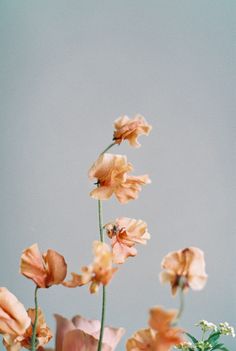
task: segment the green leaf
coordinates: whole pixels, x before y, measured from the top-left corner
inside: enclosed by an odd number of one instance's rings
[[[219,347],[223,347],[224,345],[225,344],[222,343],[214,345],[214,348],[213,346],[212,351],[215,350],[219,349]]]
[[[207,342],[208,342],[212,345],[214,346],[220,337],[221,333],[219,331],[217,332],[213,332],[215,333],[211,334],[207,340]]]
[[[215,350],[227,351],[231,351],[230,350],[223,346],[224,347],[221,347]]]
[[[197,344],[198,342],[198,341],[195,337],[190,334],[186,332],[184,333],[191,339],[194,344]]]

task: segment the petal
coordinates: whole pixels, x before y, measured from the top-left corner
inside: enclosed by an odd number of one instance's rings
[[[111,187],[105,186],[101,186],[95,189],[90,192],[90,196],[95,199],[104,200],[105,200],[109,199],[112,195],[114,191],[115,190]]]
[[[138,331],[129,339],[128,340],[126,344],[126,350],[129,351],[150,351],[157,350],[159,351],[159,349],[154,348],[155,337],[155,333],[149,328],[145,329],[142,329]]]
[[[97,349],[97,345],[98,343],[96,339],[90,335],[84,333],[83,331],[79,330],[73,330],[68,332],[67,332],[64,338],[62,351],[96,351]]]
[[[92,276],[92,272],[88,271],[87,268],[88,267],[83,267],[85,273],[84,273],[80,275],[76,273],[72,272],[71,274],[72,276],[72,280],[63,282],[63,286],[70,288],[74,288],[80,286],[82,286],[88,283],[90,280]]]
[[[161,307],[159,306],[157,306],[150,309],[150,315],[149,324],[151,328],[159,332],[162,332],[167,330],[170,329],[171,324],[175,319],[177,315],[178,311],[176,310],[165,310]]]
[[[93,335],[91,336],[97,335],[98,332],[100,332],[100,321],[98,320],[88,320],[85,318],[79,315],[72,317],[72,321],[76,328],[77,329],[79,329],[88,334]]]
[[[56,320],[56,350],[58,351],[62,351],[63,343],[64,338],[66,334],[70,331],[75,329],[75,326],[73,322],[72,321],[65,318],[64,317],[57,314],[54,314],[54,316]]]
[[[24,307],[17,299],[13,294],[4,287],[0,287],[0,333],[2,334],[19,335],[23,335],[29,326],[31,321]]]
[[[47,286],[48,287],[52,285],[56,285],[61,284],[64,280],[66,276],[67,272],[67,265],[63,256],[56,252],[56,251],[49,249],[43,256],[46,267],[47,273],[47,280],[46,284]]]
[[[32,246],[24,250],[21,257],[20,266],[20,270],[21,274],[22,274],[28,278],[33,280],[36,284],[38,286],[41,288],[45,288],[46,286],[46,282],[47,274],[42,257],[37,244],[33,244]]]
[[[132,257],[136,256],[137,255],[137,251],[134,247],[130,247],[121,243],[120,244],[117,240],[116,242],[113,246],[113,262],[117,264],[121,264],[124,263],[127,258],[131,256]]]
[[[111,351],[115,350],[116,347],[120,340],[124,334],[125,333],[125,329],[123,328],[119,328],[105,327],[104,330],[103,342],[111,347]]]

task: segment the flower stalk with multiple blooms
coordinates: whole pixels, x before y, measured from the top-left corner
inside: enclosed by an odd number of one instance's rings
[[[148,135],[152,128],[142,115],[136,115],[133,119],[123,115],[115,121],[112,143],[102,151],[88,172],[89,178],[95,182],[96,187],[90,192],[90,196],[97,200],[99,237],[93,243],[93,260],[91,264],[81,267],[80,273],[71,272],[71,279],[66,280],[67,272],[67,265],[63,256],[50,248],[42,255],[36,243],[32,245],[23,251],[20,262],[20,273],[27,278],[32,280],[35,285],[34,298],[35,306],[26,310],[16,297],[4,287],[0,289],[0,333],[3,337],[3,343],[7,351],[18,351],[23,348],[33,351],[40,350],[50,350],[43,347],[52,339],[52,333],[47,325],[42,311],[38,303],[38,290],[49,288],[53,285],[62,285],[67,288],[74,288],[89,285],[90,294],[96,294],[102,286],[102,297],[101,320],[88,320],[79,315],[74,316],[71,320],[55,314],[57,328],[55,342],[55,351],[114,351],[124,333],[124,328],[105,327],[106,303],[106,288],[118,269],[128,259],[137,255],[137,244],[145,245],[150,238],[147,225],[143,220],[126,217],[119,217],[104,224],[102,206],[104,201],[109,199],[114,195],[120,204],[125,204],[132,200],[136,200],[143,186],[151,182],[148,175],[130,175],[134,168],[125,155],[115,154],[110,153],[111,148],[127,140],[129,145],[136,148],[141,146],[138,140],[140,135]],[[200,341],[177,325],[184,310],[184,295],[189,289],[200,290],[205,286],[207,279],[205,268],[204,254],[199,248],[189,247],[184,249],[168,253],[162,261],[161,266],[163,270],[160,274],[160,282],[170,284],[171,293],[174,297],[179,290],[180,298],[180,305],[179,310],[166,310],[160,306],[150,308],[148,326],[135,332],[126,342],[126,351],[169,351],[173,348],[188,351],[204,351],[217,350],[228,351],[223,343],[219,343],[220,335],[228,335],[235,336],[234,329],[226,323],[221,323],[217,326],[205,321],[198,322],[203,334]],[[191,342],[186,341],[185,335],[190,338]]]

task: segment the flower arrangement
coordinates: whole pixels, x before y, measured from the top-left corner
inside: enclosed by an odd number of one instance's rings
[[[123,115],[115,121],[112,143],[101,152],[89,171],[89,178],[95,182],[95,188],[90,192],[90,196],[97,201],[98,209],[98,216],[99,238],[93,242],[93,259],[91,264],[82,267],[79,273],[71,272],[71,279],[67,278],[67,265],[64,257],[59,253],[51,249],[44,253],[40,252],[38,245],[34,244],[23,251],[20,260],[20,273],[27,278],[32,280],[35,286],[35,292],[34,296],[35,306],[26,310],[22,303],[5,287],[0,288],[0,333],[3,338],[3,344],[7,351],[17,351],[23,348],[33,351],[38,350],[50,350],[44,347],[53,336],[38,302],[38,290],[49,288],[53,285],[62,285],[66,288],[75,288],[88,285],[90,294],[96,294],[102,288],[102,305],[101,320],[88,320],[78,314],[70,320],[58,314],[55,315],[57,327],[55,338],[55,351],[114,351],[125,331],[123,328],[105,327],[106,299],[106,289],[118,269],[131,257],[135,257],[138,253],[137,248],[139,244],[146,245],[150,237],[147,225],[143,220],[124,217],[119,217],[105,224],[103,223],[102,202],[109,199],[114,195],[121,204],[137,199],[143,186],[151,182],[148,175],[135,176],[130,174],[133,170],[132,164],[127,161],[127,157],[123,155],[107,153],[110,149],[126,141],[133,147],[141,147],[138,141],[139,135],[148,135],[152,128],[142,115],[136,115],[133,119]],[[201,328],[202,336],[199,340],[179,326],[180,319],[184,309],[184,295],[189,289],[196,290],[203,289],[207,281],[207,275],[205,271],[205,261],[203,251],[196,247],[189,247],[169,253],[163,258],[161,265],[163,270],[160,274],[160,282],[169,283],[172,295],[179,293],[180,297],[180,305],[178,310],[167,310],[160,306],[150,307],[148,326],[135,332],[126,342],[126,351],[167,351],[173,348],[188,351],[209,351],[217,350],[228,351],[227,347],[219,340],[222,335],[230,335],[235,338],[235,331],[227,322],[217,325],[203,320],[196,325]]]

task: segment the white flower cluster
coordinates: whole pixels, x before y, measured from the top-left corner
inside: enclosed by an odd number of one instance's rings
[[[202,321],[198,321],[200,322],[196,324],[196,326],[200,326],[203,332],[212,331],[217,331],[217,326],[214,324],[205,320],[200,320]]]
[[[228,335],[230,336],[235,337],[235,331],[233,327],[228,324],[230,323],[226,322],[223,322],[225,323],[220,323],[219,326],[219,332],[223,335]]]
[[[187,342],[184,342],[176,346],[177,349],[180,350],[185,351],[194,350],[194,346],[191,342],[185,341]]]

